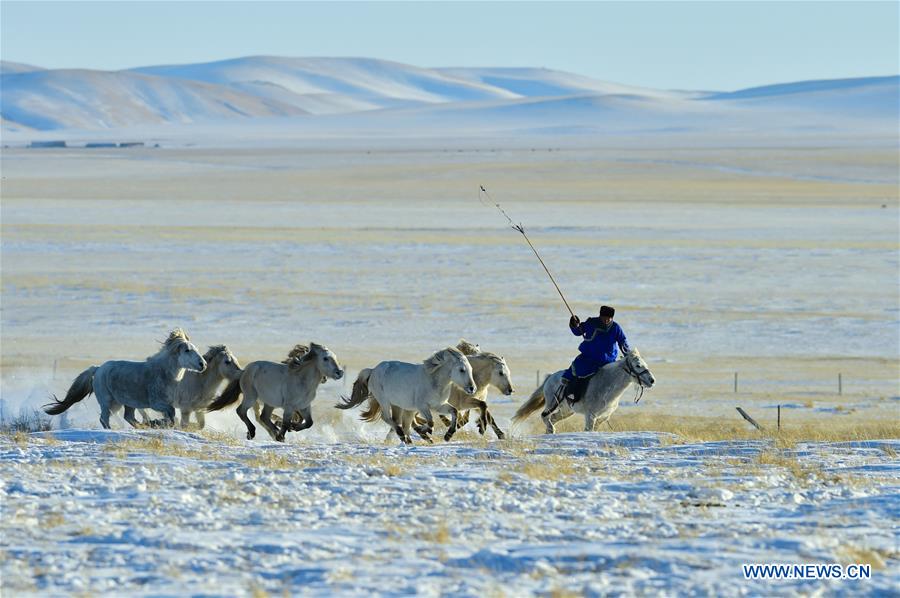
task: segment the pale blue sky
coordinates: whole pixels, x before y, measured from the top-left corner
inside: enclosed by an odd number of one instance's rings
[[[24,2],[3,0],[0,4],[1,58],[50,68],[76,67],[114,69],[161,64],[201,62],[253,55],[314,56],[361,56],[388,59],[423,66],[533,66],[561,69],[609,81],[663,88],[730,90],[757,85],[798,80],[898,74],[900,2],[417,2]]]

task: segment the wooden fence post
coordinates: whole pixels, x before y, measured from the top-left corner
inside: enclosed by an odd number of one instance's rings
[[[750,423],[760,431],[764,430],[754,419],[741,408],[737,406],[737,410],[744,419]]]
[[[737,393],[738,391],[738,372],[735,372],[734,375],[734,393]]]

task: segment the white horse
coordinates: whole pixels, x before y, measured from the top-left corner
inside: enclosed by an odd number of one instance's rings
[[[465,355],[455,348],[449,347],[435,353],[420,364],[415,364],[397,361],[383,361],[373,368],[362,370],[355,381],[351,397],[336,405],[340,409],[347,409],[358,406],[372,396],[377,403],[377,413],[371,415],[373,419],[379,413],[384,421],[395,431],[404,443],[411,444],[409,430],[417,412],[425,419],[429,435],[433,429],[434,421],[432,411],[450,416],[451,424],[444,438],[448,442],[457,429],[457,410],[448,403],[453,385],[458,385],[466,394],[474,394],[477,389],[472,376],[472,368]],[[395,419],[392,412],[393,405],[400,409],[400,420]]]
[[[207,364],[206,368],[203,372],[187,371],[176,387],[173,405],[179,409],[181,415],[180,424],[183,429],[188,427],[191,414],[193,413],[201,430],[205,427],[205,409],[216,397],[218,391],[223,383],[235,381],[239,379],[242,373],[241,366],[231,351],[224,345],[216,345],[211,347],[203,357]]]
[[[518,424],[543,406],[542,419],[546,426],[546,433],[551,434],[555,432],[554,424],[576,413],[584,415],[585,421],[585,431],[593,431],[596,425],[607,421],[618,406],[621,395],[634,381],[642,388],[651,388],[655,383],[655,379],[637,350],[632,348],[622,359],[604,366],[591,378],[581,400],[573,404],[566,400],[558,400],[558,394],[564,369],[546,377],[543,384],[534,391],[528,400],[517,411],[512,420],[514,424]]]
[[[303,419],[302,423],[294,429],[303,430],[313,426],[311,405],[319,385],[327,378],[338,380],[345,374],[335,355],[327,347],[311,342],[309,346],[297,345],[288,356],[287,363],[277,363],[266,361],[255,361],[247,365],[239,379],[228,386],[221,396],[208,407],[206,411],[214,411],[236,402],[243,392],[243,400],[237,408],[237,414],[247,427],[247,439],[255,438],[256,429],[247,416],[247,411],[261,401],[264,405],[261,415],[257,419],[275,441],[283,442],[286,433],[291,427],[292,418],[298,413]],[[270,418],[274,408],[283,408],[284,414],[280,429],[276,429]]]
[[[489,424],[499,439],[503,439],[505,436],[488,410],[486,401],[488,389],[492,386],[508,397],[515,392],[511,381],[511,373],[504,358],[493,353],[480,350],[479,346],[462,339],[456,347],[464,353],[472,366],[473,376],[476,386],[476,392],[470,395],[466,394],[457,386],[452,389],[449,403],[459,411],[459,419],[458,426],[462,428],[468,421],[469,409],[477,408],[480,412],[478,423],[478,429],[480,434],[484,435]]]
[[[99,366],[91,366],[78,375],[62,401],[53,396],[54,402],[44,408],[45,412],[52,415],[60,414],[93,392],[96,396],[101,409],[100,422],[104,429],[110,428],[109,417],[124,406],[124,419],[135,428],[140,425],[134,416],[135,410],[148,408],[163,413],[165,426],[173,426],[175,418],[173,403],[175,389],[187,370],[202,372],[206,366],[206,362],[183,330],[177,327],[170,334],[160,350],[154,355],[141,362],[129,361],[108,361]]]
[[[496,423],[488,408],[486,400],[489,387],[492,386],[508,397],[515,392],[511,380],[511,374],[504,358],[493,353],[482,351],[479,346],[462,339],[456,346],[468,359],[472,367],[474,380],[477,390],[471,395],[464,393],[461,388],[453,386],[448,403],[458,410],[457,429],[464,427],[469,420],[469,410],[478,408],[480,415],[477,423],[479,434],[484,435],[489,424],[499,439],[504,439],[505,435]],[[418,416],[415,421],[414,429],[425,439],[424,420]],[[363,418],[369,420],[373,401],[370,399],[370,409],[363,413]],[[449,420],[441,416],[445,424],[449,425]],[[396,406],[393,418],[398,419]]]

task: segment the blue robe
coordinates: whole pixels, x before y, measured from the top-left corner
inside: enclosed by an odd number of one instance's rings
[[[581,378],[593,375],[603,366],[617,360],[618,355],[617,346],[626,354],[630,349],[627,339],[621,327],[614,321],[610,323],[609,327],[604,329],[603,325],[599,318],[589,318],[577,327],[569,327],[573,334],[584,338],[579,347],[580,354],[576,357],[569,369],[564,372],[563,377],[570,381],[576,378]]]

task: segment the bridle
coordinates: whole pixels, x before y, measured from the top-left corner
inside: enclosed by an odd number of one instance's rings
[[[642,375],[650,372],[646,368],[641,371],[637,370],[631,363],[627,357],[623,359],[624,363],[623,368],[627,374],[629,374],[637,383],[637,387],[634,401],[635,405],[639,402],[643,395],[645,387],[641,379]]]

